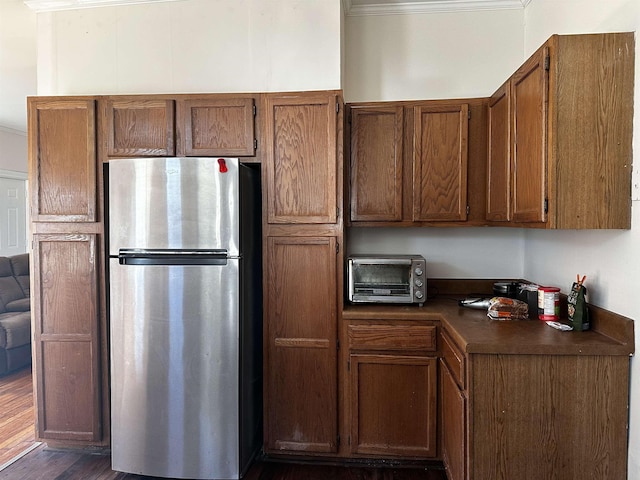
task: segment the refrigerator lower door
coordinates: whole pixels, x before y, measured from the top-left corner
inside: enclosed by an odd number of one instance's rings
[[[225,266],[196,266],[118,265],[118,259],[110,259],[112,446],[112,466],[113,470],[152,476],[200,479],[238,479],[242,472],[239,457],[239,344],[238,259],[230,259]]]

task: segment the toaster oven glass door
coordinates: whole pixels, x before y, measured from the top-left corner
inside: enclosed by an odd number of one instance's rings
[[[353,264],[352,269],[354,294],[358,296],[375,296],[406,297],[411,298],[410,285],[410,276],[411,272],[410,265],[388,264]]]

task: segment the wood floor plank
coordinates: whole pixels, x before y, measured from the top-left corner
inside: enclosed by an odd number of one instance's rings
[[[111,471],[110,456],[66,451],[52,451],[42,445],[0,473],[0,479],[16,480],[160,480],[159,477],[151,477]],[[387,467],[346,467],[331,465],[317,465],[269,462],[258,461],[251,467],[243,480],[446,480],[446,475],[442,469]]]
[[[0,465],[3,465],[31,446],[35,443],[35,430],[34,423],[35,417],[33,399],[33,386],[31,368],[27,367],[0,378]]]
[[[109,456],[75,451],[64,451],[49,449],[43,444],[33,450],[0,472],[0,479],[13,480],[153,480],[158,478],[111,471],[111,460]],[[439,468],[359,467],[328,465],[316,465],[259,461],[250,468],[243,480],[447,480],[443,470]],[[28,368],[0,378],[0,460],[2,465],[30,447],[35,441],[33,397],[31,372]]]

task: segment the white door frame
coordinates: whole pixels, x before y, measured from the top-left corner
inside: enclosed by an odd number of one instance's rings
[[[30,235],[29,228],[30,222],[29,218],[30,212],[28,201],[29,196],[28,189],[28,174],[24,172],[9,170],[0,169],[0,178],[4,178],[17,180],[21,180],[25,181],[25,193],[26,191],[25,200],[25,236],[26,234],[25,242],[27,253],[30,249],[30,244],[29,239]]]

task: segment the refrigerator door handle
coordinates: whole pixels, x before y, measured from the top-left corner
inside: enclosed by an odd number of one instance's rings
[[[205,250],[201,249],[189,250],[157,249],[120,249],[118,256],[119,265],[222,265],[227,265],[227,261],[229,257],[226,249],[217,249]]]

